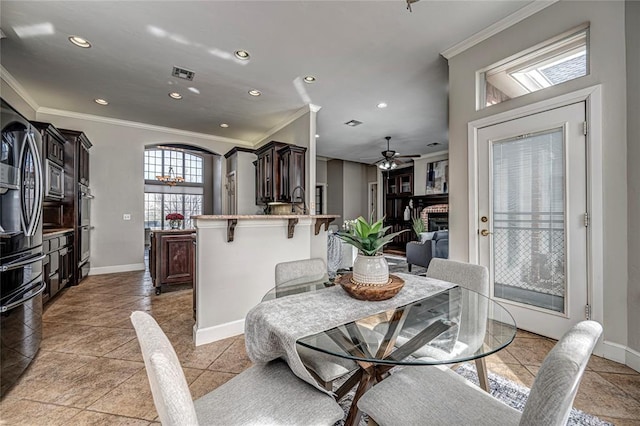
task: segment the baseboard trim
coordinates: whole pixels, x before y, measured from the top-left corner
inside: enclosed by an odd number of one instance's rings
[[[210,343],[230,337],[236,336],[244,333],[244,327],[245,319],[234,321],[202,329],[197,329],[195,324],[193,330],[195,345],[198,346],[205,344]]]
[[[99,275],[113,273],[124,272],[145,270],[145,263],[136,263],[138,264],[117,265],[113,266],[101,267],[91,267],[89,274],[90,276],[95,275]]]
[[[634,370],[638,372],[640,372],[640,352],[634,350],[627,347],[626,352],[626,365]]]
[[[603,352],[602,356],[607,359],[626,365],[636,371],[640,372],[640,352],[634,350],[624,345],[608,341],[604,341],[602,345]]]

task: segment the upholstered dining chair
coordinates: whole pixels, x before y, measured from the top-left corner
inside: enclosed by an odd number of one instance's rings
[[[353,361],[346,359],[336,357],[298,345],[298,353],[302,361],[307,367],[314,378],[324,387],[332,391],[333,381],[355,370],[357,366]],[[313,258],[279,263],[275,265],[275,280],[276,288],[284,288],[307,282],[328,279],[327,268],[323,259],[319,258]],[[329,341],[329,338],[321,337],[327,339],[328,346],[335,343]],[[337,344],[335,350],[339,350]]]
[[[263,365],[254,365],[219,387],[195,401],[192,400],[188,385],[178,358],[170,342],[155,320],[146,313],[137,311],[132,313],[131,318],[141,349],[154,401],[161,423],[165,426],[218,425],[255,425],[259,424],[280,425],[305,424],[332,425],[344,416],[344,412],[331,396],[324,394],[294,375],[285,362],[279,360]]]
[[[381,426],[418,424],[451,425],[463,424],[486,425],[533,425],[558,426],[566,424],[583,373],[593,349],[602,331],[601,325],[594,321],[582,321],[574,326],[563,336],[546,356],[535,379],[522,413],[501,402],[449,369],[444,370],[430,367],[409,367],[399,371],[369,390],[358,402],[358,407],[373,419],[373,423]]]
[[[460,318],[456,342],[449,352],[456,353],[464,352],[473,353],[483,345],[486,328],[486,322],[488,305],[489,287],[489,277],[487,268],[483,266],[439,258],[432,258],[426,273],[428,277],[450,282],[475,292],[475,293],[465,295],[466,299],[461,300],[463,304],[470,304],[477,307],[479,315],[475,315],[470,309],[461,309],[465,312],[473,318]],[[480,357],[475,361],[481,387],[489,392],[489,384],[485,359]],[[416,352],[413,356],[433,358],[438,358],[443,349],[427,345]],[[399,342],[403,339],[402,335],[398,337]]]

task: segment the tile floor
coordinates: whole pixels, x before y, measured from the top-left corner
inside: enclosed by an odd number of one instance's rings
[[[157,424],[157,418],[135,334],[129,321],[131,310],[144,310],[154,316],[170,338],[182,363],[193,397],[197,398],[225,382],[251,365],[245,354],[243,337],[239,336],[195,348],[192,341],[191,289],[168,291],[156,297],[148,273],[130,272],[89,277],[78,286],[67,289],[47,305],[44,315],[44,337],[39,355],[18,383],[0,404],[0,425],[142,425]],[[622,365],[594,356],[585,373],[575,404],[577,408],[610,421],[617,425],[640,425],[640,374]],[[553,341],[521,330],[513,343],[503,351],[488,358],[489,370],[529,387],[544,356],[553,345]]]

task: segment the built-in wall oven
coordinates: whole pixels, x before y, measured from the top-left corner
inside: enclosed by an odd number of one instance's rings
[[[4,397],[37,354],[42,336],[42,293],[45,288],[43,276],[42,223],[43,178],[41,156],[42,142],[39,134],[30,123],[1,99],[0,119],[1,137],[0,162],[0,326],[2,333],[0,341],[0,374],[1,380],[0,399]]]

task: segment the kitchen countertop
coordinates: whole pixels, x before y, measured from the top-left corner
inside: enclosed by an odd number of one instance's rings
[[[73,232],[73,228],[52,228],[48,229],[43,229],[43,237],[51,237],[64,234],[69,232]]]
[[[254,220],[259,219],[266,220],[289,219],[299,219],[303,218],[320,219],[334,219],[340,217],[339,215],[298,215],[293,214],[289,215],[199,215],[191,216],[191,218],[202,220],[214,220],[243,219]]]

